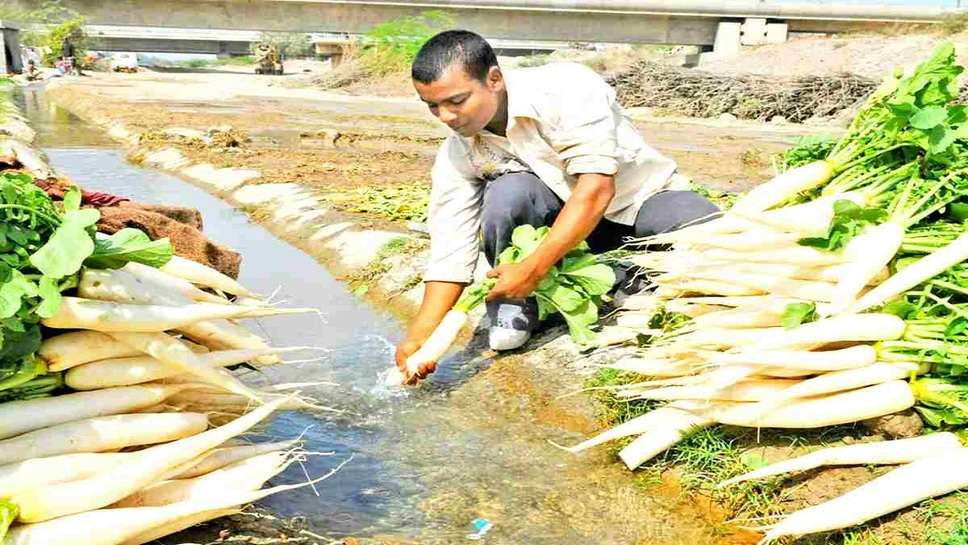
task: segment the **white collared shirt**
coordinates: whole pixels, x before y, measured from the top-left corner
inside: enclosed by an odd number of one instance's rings
[[[424,281],[471,282],[481,246],[479,237],[484,188],[487,183],[508,172],[530,171],[537,175],[562,201],[567,201],[580,174],[591,173],[614,175],[616,193],[605,213],[606,218],[619,224],[632,225],[641,205],[648,197],[666,188],[676,169],[676,163],[648,146],[616,101],[614,90],[596,73],[583,65],[571,63],[555,63],[537,67],[511,71],[505,74],[508,97],[508,125],[505,138],[485,131],[467,139],[453,132],[442,144],[432,169],[432,186],[428,220],[431,239],[430,257]]]

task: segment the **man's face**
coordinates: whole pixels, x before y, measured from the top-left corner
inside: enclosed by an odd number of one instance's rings
[[[436,117],[461,136],[470,137],[482,130],[495,116],[500,106],[502,93],[505,88],[502,74],[497,67],[491,67],[486,82],[481,82],[467,74],[463,67],[455,63],[446,69],[436,81],[426,84],[414,81],[414,86],[419,95]]]

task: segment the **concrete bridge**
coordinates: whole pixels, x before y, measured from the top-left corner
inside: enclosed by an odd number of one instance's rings
[[[471,29],[491,39],[525,41],[536,46],[548,42],[601,42],[713,46],[726,53],[744,43],[752,44],[785,40],[787,32],[838,32],[903,24],[935,24],[953,10],[927,7],[840,5],[833,3],[776,3],[766,0],[237,0],[63,0],[63,4],[87,16],[97,47],[114,50],[227,53],[243,52],[255,34],[264,31],[304,32],[335,36],[328,41],[337,45],[343,36],[361,34],[374,25],[398,17],[417,15],[430,9],[442,9],[453,15],[459,27]],[[33,0],[13,0],[25,6]]]

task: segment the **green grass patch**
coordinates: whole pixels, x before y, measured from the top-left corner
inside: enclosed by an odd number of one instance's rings
[[[359,42],[363,49],[359,54],[360,59],[371,75],[377,76],[397,72],[407,71],[423,44],[440,31],[455,27],[455,19],[448,13],[438,10],[431,10],[414,17],[402,17],[377,25],[365,33]]]
[[[389,272],[391,265],[387,258],[398,255],[413,255],[425,249],[427,245],[427,240],[400,236],[390,240],[380,249],[374,259],[365,267],[341,278],[349,284],[350,290],[353,294],[361,297],[367,294],[380,277]]]
[[[373,214],[392,221],[401,222],[413,221],[418,222],[426,222],[431,188],[423,182],[412,182],[398,185],[358,188],[345,193],[326,195],[326,199],[338,205],[345,211],[359,213]]]

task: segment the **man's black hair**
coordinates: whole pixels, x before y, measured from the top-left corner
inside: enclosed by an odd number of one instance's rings
[[[411,74],[413,80],[426,84],[436,81],[448,67],[459,62],[468,75],[484,83],[490,68],[498,65],[496,54],[490,45],[480,35],[464,30],[451,30],[437,34],[423,45],[412,64]]]

